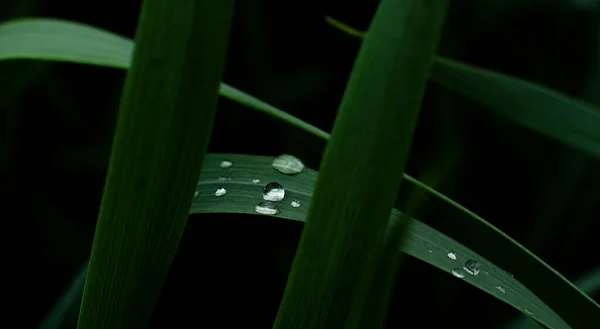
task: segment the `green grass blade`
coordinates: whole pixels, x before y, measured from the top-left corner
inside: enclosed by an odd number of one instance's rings
[[[86,262],[77,273],[70,284],[38,327],[38,329],[76,329],[79,310],[79,307],[81,303],[86,276],[88,268],[88,262]]]
[[[283,175],[271,168],[273,157],[235,154],[207,154],[197,189],[199,196],[194,199],[190,210],[190,214],[217,213],[234,213],[256,215],[255,206],[262,201],[262,193],[265,183],[278,182],[286,189],[286,195],[282,202],[277,205],[279,210],[277,218],[305,222],[318,172],[308,168],[301,174],[293,176]],[[506,271],[494,265],[493,258],[489,261],[472,250],[440,232],[415,219],[411,219],[410,224],[406,227],[405,238],[398,247],[398,257],[402,252],[419,259],[451,275],[452,269],[460,268],[465,260],[476,260],[482,265],[482,272],[477,276],[467,276],[462,280],[471,285],[519,310],[528,309],[533,312],[532,317],[549,327],[558,328],[569,328],[559,316],[524,285]],[[399,219],[402,213],[394,208],[389,219],[393,223]],[[226,169],[221,168],[220,163],[224,160],[233,161],[233,166]],[[225,196],[215,197],[215,191],[219,188],[224,188],[228,191]],[[451,251],[456,254],[457,260],[450,259],[446,254]],[[300,207],[291,207],[291,200],[299,200]],[[70,329],[70,327],[48,327],[42,329]],[[79,300],[72,300],[71,309],[79,304]],[[590,279],[591,283],[599,281],[597,274],[595,279]],[[504,287],[505,293],[501,292],[496,286]],[[261,183],[252,183],[254,179],[259,179]],[[84,289],[82,282],[78,290]],[[590,285],[589,289],[594,289],[594,285]],[[222,177],[229,178],[224,181]]]
[[[448,2],[444,0],[422,1],[410,1],[382,0],[356,60],[321,165],[320,174],[287,284],[273,328],[281,329],[336,328],[358,328],[382,320],[364,318],[372,314],[364,314],[368,293],[384,250],[383,237],[389,218],[389,214],[398,193],[412,138],[433,55],[440,35]]]
[[[431,74],[432,80],[466,97],[482,104],[488,109],[509,120],[600,159],[600,109],[583,101],[572,98],[557,91],[543,86],[514,77],[463,63],[437,55]],[[330,17],[326,17],[326,22],[346,33],[358,37],[363,37],[365,32],[360,31]]]
[[[100,211],[93,244],[78,325],[79,329],[105,328],[126,329],[145,328],[168,272],[184,228],[194,191],[209,141],[216,107],[218,86],[223,72],[231,18],[233,11],[233,0],[179,0],[176,5],[167,0],[145,0],[141,9],[136,38],[137,43],[131,68],[126,78]]]
[[[84,24],[56,19],[40,18],[34,18],[13,20],[0,24],[0,60],[19,59],[28,59],[58,61],[102,66],[123,69],[129,68],[134,45],[133,41],[107,31]],[[329,134],[270,105],[248,94],[234,88],[222,82],[219,91],[220,95],[283,120],[322,138],[327,138]]]

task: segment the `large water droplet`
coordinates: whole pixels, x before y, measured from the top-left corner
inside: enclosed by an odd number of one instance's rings
[[[463,266],[463,269],[468,273],[472,275],[478,275],[481,269],[480,265],[477,261],[473,260],[467,260]]]
[[[276,182],[271,182],[266,185],[263,190],[263,199],[269,201],[273,201],[277,202],[281,201],[284,197],[285,195],[285,191],[281,184],[280,184]]]
[[[506,292],[504,288],[501,286],[495,286],[495,289],[504,294]]]
[[[299,206],[301,205],[299,200],[292,200],[291,202],[291,206],[295,208],[301,207]]]
[[[226,194],[227,194],[227,190],[224,188],[218,188],[215,192],[215,196],[220,197],[218,196],[222,196]]]
[[[458,278],[464,278],[465,276],[465,275],[462,271],[461,269],[455,268],[457,269],[453,269],[452,272],[453,275]]]
[[[302,172],[305,167],[303,163],[297,158],[291,155],[284,154],[275,158],[272,163],[273,168],[284,174],[291,175],[298,174]]]
[[[231,161],[225,160],[221,162],[220,167],[223,168],[228,168],[232,166],[234,164]]]
[[[255,208],[255,211],[260,214],[271,215],[275,215],[279,212],[275,204],[272,203],[267,201],[262,201],[264,202],[260,202]]]
[[[252,183],[257,184],[261,183],[260,182],[260,180],[258,179],[254,179],[253,178]]]
[[[455,260],[457,259],[456,254],[451,252],[450,251],[447,255],[450,259]]]

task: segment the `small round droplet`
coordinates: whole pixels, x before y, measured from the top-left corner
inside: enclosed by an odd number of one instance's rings
[[[228,160],[225,160],[221,162],[220,167],[223,168],[228,168],[232,166],[233,164],[232,162]]]
[[[222,177],[224,176],[220,177],[219,176],[218,181],[231,181],[231,178],[229,177]]]
[[[219,197],[224,195],[227,194],[227,190],[224,188],[218,188],[215,192],[215,196]]]
[[[526,308],[525,308],[523,309],[522,310],[522,311],[525,315],[530,316],[532,316],[534,313],[530,310]]]
[[[430,253],[434,252],[430,249],[427,251]]]
[[[195,191],[194,195],[194,199],[195,198],[199,196],[199,192],[197,191]]]
[[[285,195],[285,191],[281,184],[280,184],[276,182],[271,182],[266,185],[263,190],[263,199],[267,201],[273,201],[277,202],[281,201],[284,197]]]
[[[507,291],[501,286],[495,286],[495,289],[502,293],[503,294]]]
[[[450,252],[447,254],[448,258],[449,258],[453,260],[456,260],[457,258],[455,253]]]
[[[473,260],[467,260],[463,266],[463,269],[468,273],[472,275],[478,275],[481,269],[480,265],[477,261]]]
[[[299,200],[292,200],[291,202],[291,206],[295,208],[301,207],[299,206],[301,205]]]
[[[272,203],[267,201],[262,201],[264,202],[260,202],[255,208],[255,211],[260,214],[271,215],[275,215],[279,212],[275,204]]]
[[[457,269],[453,269],[452,272],[453,275],[458,278],[464,278],[465,276],[465,275],[461,269],[455,268]]]
[[[275,158],[272,163],[272,167],[282,173],[288,175],[292,175],[301,173],[305,167],[303,163],[297,158],[291,155],[284,154]]]
[[[258,179],[254,179],[253,178],[252,183],[257,184],[261,183],[260,182],[260,180]]]

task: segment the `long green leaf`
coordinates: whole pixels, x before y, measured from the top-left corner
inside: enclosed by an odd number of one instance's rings
[[[383,259],[384,251],[383,237],[389,220],[389,214],[399,191],[403,171],[408,155],[431,63],[441,32],[448,2],[444,0],[418,1],[382,0],[356,60],[321,165],[319,178],[316,184],[313,198],[276,319],[273,328],[281,329],[380,328],[386,315],[379,312],[366,312],[369,291],[374,280],[393,280],[394,276],[376,277],[376,271]],[[396,227],[401,237],[405,221]]]
[[[486,108],[507,119],[600,159],[600,109],[581,100],[575,99],[555,90],[527,81],[518,78],[484,69],[443,57],[437,55],[431,74],[432,80],[468,98],[483,104]],[[327,17],[326,21],[337,28],[351,35],[362,38],[366,32],[359,31],[331,17]]]
[[[224,66],[230,22],[233,10],[233,0],[179,0],[175,6],[170,0],[145,0],[142,6],[136,37],[137,45],[126,81],[119,111],[110,162],[93,243],[78,325],[79,329],[105,328],[124,329],[145,328],[164,282],[184,229],[195,185],[199,176],[210,138],[217,99],[217,90]]]
[[[236,154],[207,154],[197,188],[198,196],[194,198],[189,214],[218,213],[236,213],[262,216],[254,209],[262,200],[262,194],[265,184],[271,182],[279,182],[285,189],[285,197],[277,206],[279,212],[275,217],[284,219],[305,222],[318,172],[308,168],[301,174],[293,176],[283,175],[271,167],[274,157]],[[551,328],[569,328],[560,317],[516,278],[510,275],[507,271],[494,265],[494,260],[488,260],[453,239],[415,219],[411,219],[406,229],[405,239],[397,246],[399,258],[402,252],[419,259],[451,275],[454,269],[461,269],[467,260],[476,260],[481,266],[481,272],[476,276],[466,274],[461,280],[521,311],[527,309],[533,313],[531,317]],[[83,279],[80,283],[74,282],[75,289],[68,289],[60,303],[65,299],[69,301],[71,311],[67,312],[50,313],[48,317],[52,325],[38,329],[72,329],[65,315],[70,313],[79,303],[77,292],[83,290]],[[591,283],[580,287],[591,292],[599,290],[598,275],[589,281]],[[390,219],[391,223],[398,221],[402,213],[394,208],[391,213]],[[231,161],[234,165],[229,168],[221,168],[220,163],[225,160]],[[215,191],[224,187],[228,193],[219,197],[215,196]],[[454,252],[456,261],[447,256],[448,252]],[[299,207],[290,205],[293,200],[298,201]],[[64,305],[54,309],[59,310],[65,309]]]
[[[80,23],[48,18],[29,18],[9,21],[0,24],[0,60],[19,59],[28,59],[58,61],[102,66],[123,69],[129,68],[134,44],[132,40],[120,36],[104,30]],[[317,136],[324,138],[328,137],[327,133],[280,110],[224,83],[220,83],[219,93],[225,97],[293,124]]]

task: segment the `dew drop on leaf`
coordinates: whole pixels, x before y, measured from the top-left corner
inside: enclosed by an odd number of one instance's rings
[[[260,214],[271,215],[275,215],[279,212],[276,206],[276,205],[271,202],[266,201],[262,201],[264,202],[260,202],[255,208],[255,211]]]
[[[465,275],[461,269],[455,268],[457,269],[453,269],[452,272],[453,275],[458,278],[464,278],[465,276]]]
[[[495,286],[495,289],[504,294],[506,292],[504,288],[501,286]]]
[[[453,260],[456,260],[457,258],[455,253],[450,252],[447,254],[448,258],[449,258]]]
[[[198,197],[199,193],[198,191],[195,191],[194,196],[194,198]]]
[[[291,155],[284,154],[275,158],[272,163],[272,167],[282,173],[288,175],[292,175],[301,173],[305,167],[303,163],[297,158]]]
[[[480,265],[477,261],[473,260],[467,260],[463,266],[463,269],[468,273],[472,275],[478,275],[481,269]]]
[[[271,182],[266,185],[263,190],[263,199],[267,201],[272,201],[277,202],[281,201],[284,197],[285,195],[285,191],[281,184],[280,184],[276,182]]]
[[[232,166],[234,164],[231,161],[225,160],[221,162],[220,167],[226,169],[224,168],[228,168]]]
[[[295,208],[301,207],[299,206],[301,205],[299,200],[292,200],[291,202],[291,206]]]
[[[219,197],[224,195],[227,194],[227,190],[224,188],[218,188],[215,192],[215,196]]]
[[[257,184],[261,183],[260,182],[260,180],[258,179],[254,179],[253,178],[252,183]]]

